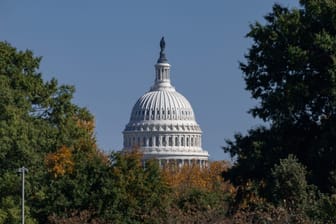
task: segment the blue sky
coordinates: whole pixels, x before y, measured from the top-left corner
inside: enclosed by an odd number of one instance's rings
[[[122,149],[122,131],[129,119],[131,110],[137,99],[149,89],[154,80],[154,65],[159,55],[159,42],[162,35],[166,38],[166,54],[172,67],[171,73],[172,85],[192,103],[197,120],[203,131],[203,148],[209,151],[212,160],[229,159],[222,151],[221,146],[225,145],[225,139],[232,139],[234,134],[238,132],[245,133],[250,128],[263,123],[253,118],[246,112],[257,103],[244,88],[243,76],[238,66],[239,61],[244,61],[244,56],[252,42],[244,37],[249,30],[249,24],[258,21],[263,21],[263,16],[270,12],[274,1],[246,0],[229,1],[218,0],[208,1],[182,1],[178,0],[162,1],[147,0],[141,1],[111,1],[107,0],[93,1],[68,1],[64,0],[52,1],[39,0],[29,1],[0,0],[0,41],[6,41],[21,50],[30,49],[38,56],[44,56],[40,69],[45,80],[55,77],[62,84],[70,84],[76,87],[74,102],[89,109],[96,118],[96,134],[99,146],[105,151]],[[293,0],[277,1],[284,6],[297,7],[298,3]]]

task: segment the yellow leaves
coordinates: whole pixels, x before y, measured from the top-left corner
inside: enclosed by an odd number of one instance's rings
[[[95,125],[95,121],[93,120],[77,119],[77,126],[84,129],[89,133],[93,135],[94,133]]]
[[[222,172],[228,168],[228,164],[223,161],[217,161],[215,162],[209,162],[208,166],[204,168],[200,168],[200,166],[196,164],[189,165],[185,165],[180,168],[176,168],[169,167],[163,168],[162,174],[164,179],[168,185],[176,189],[178,193],[184,191],[185,189],[196,188],[208,191],[216,191],[218,190],[227,192],[232,191],[232,186],[224,181],[221,175]]]
[[[69,130],[74,133],[72,134],[75,136],[71,144],[66,146],[64,145],[58,149],[53,152],[46,155],[45,160],[45,164],[49,172],[53,174],[55,178],[61,176],[74,172],[75,165],[81,163],[80,157],[81,153],[90,161],[94,160],[98,158],[102,160],[106,165],[109,163],[108,158],[104,153],[99,150],[96,144],[96,140],[94,135],[95,121],[90,117],[80,114],[75,116],[74,116],[72,121],[75,122],[76,127]]]
[[[96,141],[94,130],[95,130],[95,122],[93,118],[84,116],[80,114],[76,116],[74,116],[74,119],[78,128],[82,131],[82,135],[78,138],[74,146],[74,149],[88,152],[93,150],[97,150],[97,146]]]
[[[50,153],[46,156],[45,161],[47,168],[50,173],[54,174],[55,177],[62,176],[73,171],[74,166],[74,162],[72,156],[72,150],[66,146],[62,146],[60,149],[53,153]]]

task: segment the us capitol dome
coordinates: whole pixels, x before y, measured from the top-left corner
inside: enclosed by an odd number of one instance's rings
[[[161,49],[159,58],[155,66],[155,79],[154,84],[149,91],[139,98],[133,107],[130,119],[123,132],[123,136],[124,142],[123,151],[131,150],[136,146],[140,147],[143,154],[143,161],[150,159],[157,159],[161,167],[173,161],[180,166],[187,164],[196,163],[202,166],[206,166],[208,159],[208,152],[202,149],[202,132],[195,119],[194,112],[188,100],[181,94],[175,90],[170,81],[170,65],[165,55],[165,41],[163,36],[159,44]]]

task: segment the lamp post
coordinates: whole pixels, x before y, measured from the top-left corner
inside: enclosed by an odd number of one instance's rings
[[[28,172],[28,169],[23,166],[24,167],[19,168],[18,171],[18,172],[22,174],[22,198],[21,207],[22,205],[21,212],[21,216],[22,224],[26,223],[25,222],[24,213],[24,199],[25,201],[24,197],[25,181],[25,173]]]

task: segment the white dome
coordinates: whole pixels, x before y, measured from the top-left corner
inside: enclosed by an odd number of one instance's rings
[[[150,91],[141,97],[140,97],[133,107],[130,120],[133,122],[138,121],[168,120],[195,120],[193,110],[190,104],[186,98],[182,95],[176,91]]]
[[[160,161],[178,160],[180,165],[186,161],[197,160],[202,166],[208,159],[208,152],[203,150],[201,144],[201,130],[195,119],[193,110],[189,102],[184,96],[177,92],[170,82],[170,66],[167,61],[161,45],[160,58],[155,66],[156,70],[156,76],[154,84],[149,91],[139,98],[133,107],[130,119],[123,132],[124,138],[124,150],[130,150],[135,146],[139,146],[143,152],[145,161],[147,159],[156,158]]]

